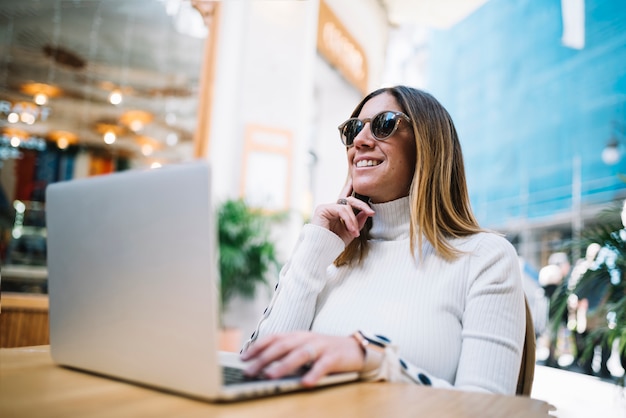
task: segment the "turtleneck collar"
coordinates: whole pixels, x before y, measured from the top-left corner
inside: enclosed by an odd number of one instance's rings
[[[410,199],[408,196],[399,199],[384,203],[374,204],[371,205],[376,214],[373,217],[373,225],[370,231],[371,239],[378,240],[396,240],[409,238],[410,222]]]

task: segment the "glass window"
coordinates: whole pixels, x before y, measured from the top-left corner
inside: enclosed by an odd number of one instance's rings
[[[3,2],[0,12],[0,254],[3,264],[3,291],[10,272],[8,265],[30,266],[45,265],[45,239],[45,226],[37,223],[36,230],[18,222],[45,210],[45,187],[51,183],[135,168],[182,162],[193,158],[200,76],[207,35],[207,29],[200,14],[188,0],[21,0]],[[15,205],[26,208],[20,216]],[[18,239],[19,227],[24,233]]]

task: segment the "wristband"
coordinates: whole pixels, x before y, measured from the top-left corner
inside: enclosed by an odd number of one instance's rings
[[[378,336],[372,337],[367,335],[360,331],[357,331],[352,334],[352,338],[356,340],[360,346],[364,354],[364,365],[361,371],[361,376],[365,377],[373,372],[377,372],[383,361],[387,344],[386,340]]]

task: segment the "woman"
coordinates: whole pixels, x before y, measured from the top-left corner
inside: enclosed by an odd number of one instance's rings
[[[413,382],[419,384],[498,393],[514,394],[524,342],[525,316],[524,299],[517,256],[513,247],[502,236],[481,230],[470,209],[460,144],[450,116],[437,100],[427,93],[409,87],[399,86],[376,90],[363,99],[349,119],[339,127],[342,141],[346,148],[349,167],[349,178],[338,202],[317,207],[310,223],[305,225],[289,262],[283,267],[274,296],[242,354],[242,359],[249,362],[248,375],[264,374],[273,379],[289,374],[304,366],[310,367],[302,379],[304,386],[313,386],[325,374],[357,370],[363,379]],[[368,196],[370,205],[352,194]]]

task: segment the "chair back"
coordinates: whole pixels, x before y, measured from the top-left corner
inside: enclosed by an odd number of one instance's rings
[[[528,301],[524,297],[525,302],[526,322],[525,333],[525,337],[522,355],[520,371],[519,373],[516,392],[517,395],[530,396],[534,379],[535,365],[536,345],[535,334],[532,317],[528,303]]]

